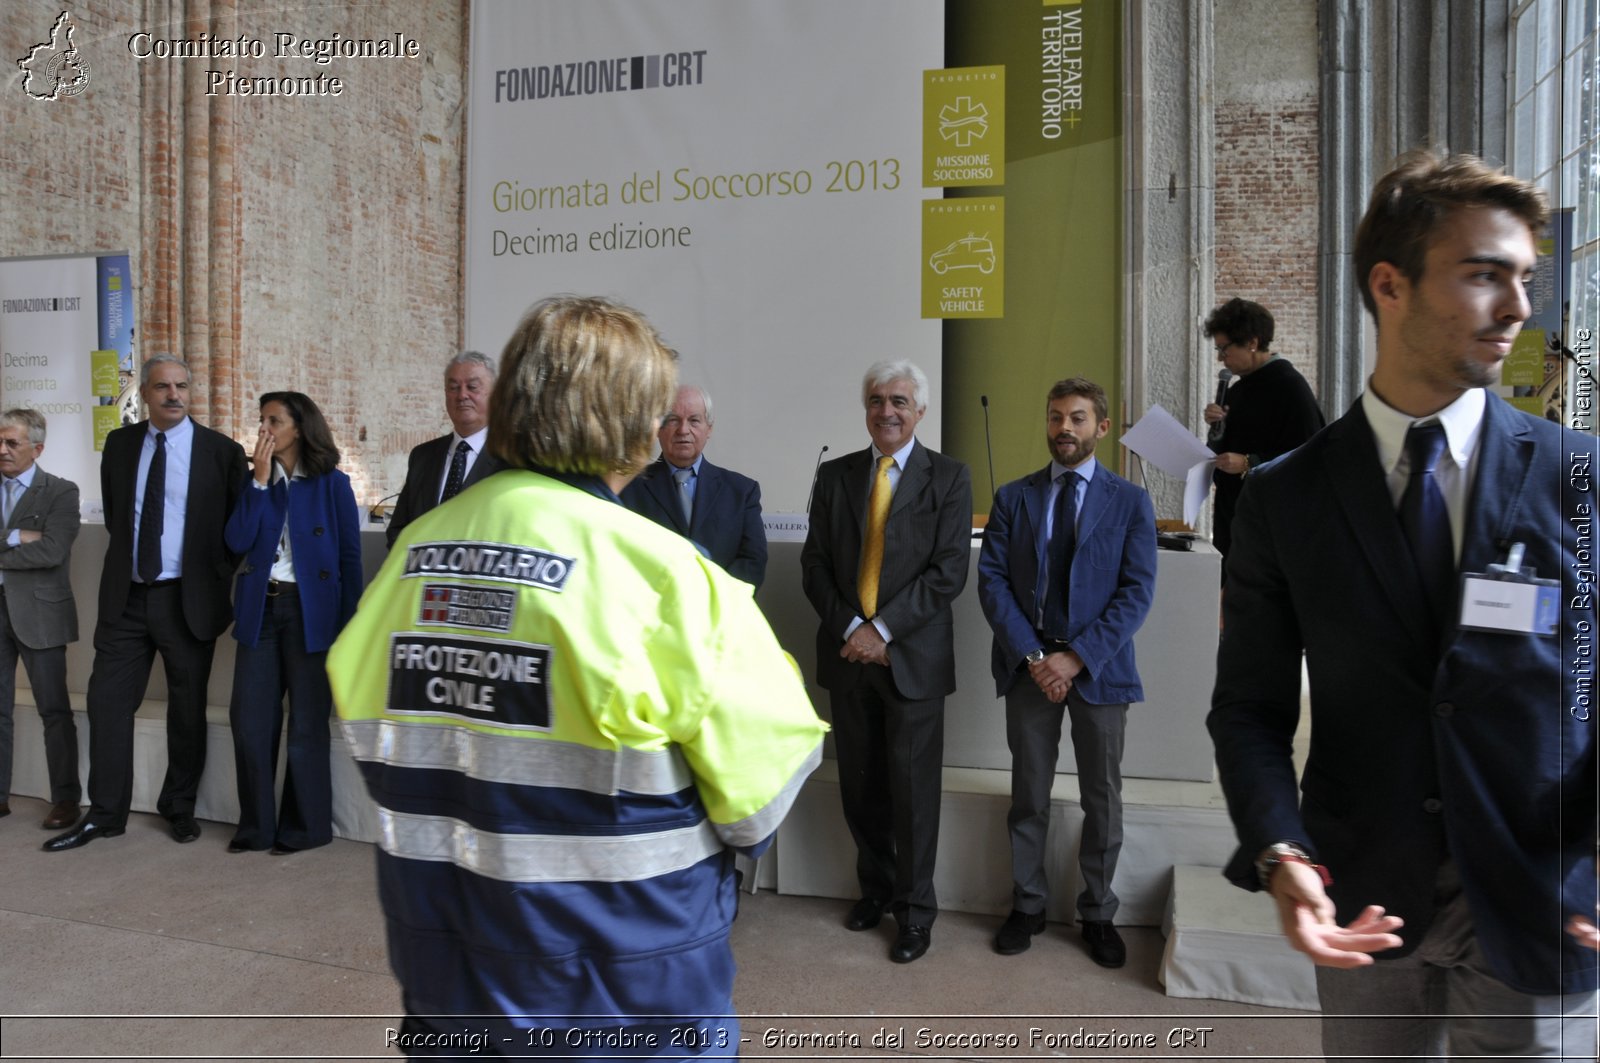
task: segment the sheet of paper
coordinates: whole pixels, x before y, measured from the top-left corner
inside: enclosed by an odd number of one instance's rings
[[[1190,468],[1187,475],[1184,499],[1184,521],[1192,528],[1196,526],[1196,521],[1206,502],[1211,486],[1214,461],[1208,460]]]
[[[1121,443],[1174,478],[1185,479],[1190,469],[1199,463],[1211,461],[1215,456],[1205,444],[1158,404],[1152,406],[1143,417],[1121,436]]]

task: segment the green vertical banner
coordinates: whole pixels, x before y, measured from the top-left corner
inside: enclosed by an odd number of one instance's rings
[[[107,435],[119,425],[119,408],[115,403],[120,391],[119,363],[120,351],[113,349],[90,351],[91,396],[98,401],[91,407],[92,415],[91,431],[94,451],[102,452]]]
[[[1000,318],[1004,316],[1005,200],[1001,197],[965,197],[957,200],[925,200],[922,229],[923,264],[922,295],[923,318]]]
[[[1049,459],[1044,438],[1045,397],[1051,384],[1063,377],[1083,375],[1105,386],[1111,399],[1112,433],[1096,455],[1111,467],[1121,466],[1115,439],[1122,427],[1120,366],[1123,185],[1121,170],[1121,13],[1117,0],[946,0],[946,69],[924,73],[924,186],[930,191],[923,213],[922,314],[943,319],[943,448],[973,467],[976,507],[987,511],[988,493],[983,396],[989,397],[997,485],[1041,466]]]

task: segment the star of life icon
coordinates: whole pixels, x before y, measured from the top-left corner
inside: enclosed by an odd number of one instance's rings
[[[941,137],[958,148],[969,148],[975,140],[982,139],[988,131],[988,108],[982,103],[974,105],[970,96],[959,96],[953,104],[944,104],[939,113],[939,131]]]
[[[89,66],[72,41],[77,27],[69,12],[63,10],[51,28],[49,40],[33,46],[17,64],[23,72],[22,88],[29,98],[42,101],[51,101],[81,93],[90,81]]]

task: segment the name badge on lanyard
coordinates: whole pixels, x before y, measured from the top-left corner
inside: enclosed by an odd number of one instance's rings
[[[1461,597],[1460,627],[1464,630],[1536,635],[1542,637],[1556,637],[1561,597],[1559,580],[1537,578],[1531,569],[1521,566],[1526,547],[1520,542],[1511,544],[1504,564],[1490,564],[1486,573],[1464,573]]]

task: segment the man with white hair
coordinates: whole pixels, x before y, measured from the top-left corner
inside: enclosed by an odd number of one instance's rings
[[[444,375],[446,411],[452,425],[452,432],[420,444],[409,453],[407,476],[385,531],[387,544],[391,547],[406,525],[427,511],[503,467],[499,459],[485,451],[488,432],[488,402],[497,372],[494,359],[473,350],[457,354],[447,364]]]
[[[969,470],[964,464],[926,448],[915,439],[915,428],[927,411],[928,382],[920,368],[904,360],[874,364],[861,385],[871,447],[821,465],[802,562],[804,591],[822,620],[817,635],[818,683],[830,691],[843,810],[858,850],[857,871],[862,895],[845,920],[848,930],[875,928],[887,908],[901,927],[889,958],[909,964],[927,952],[938,907],[933,882],[940,814],[944,698],[955,689],[952,603],[965,586],[970,558],[972,498]]]
[[[738,578],[759,588],[765,573],[768,549],[762,516],[759,484],[755,480],[705,460],[703,452],[713,433],[713,404],[708,392],[696,385],[679,386],[671,409],[663,419],[657,435],[661,450],[659,459],[645,468],[620,494],[626,507],[690,539],[701,553]]]

